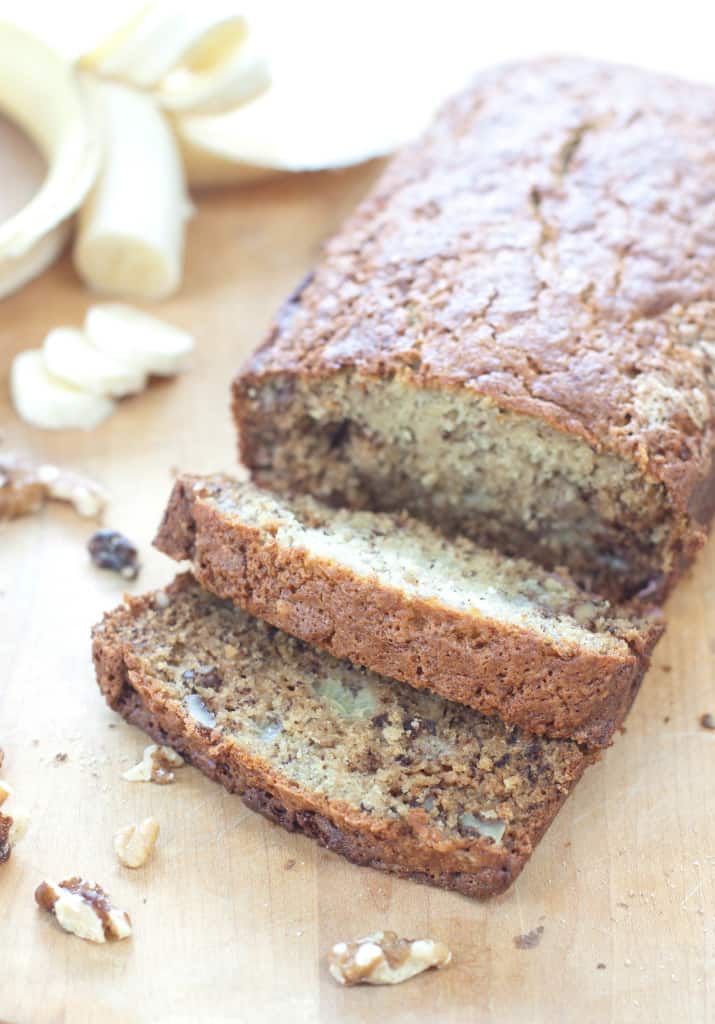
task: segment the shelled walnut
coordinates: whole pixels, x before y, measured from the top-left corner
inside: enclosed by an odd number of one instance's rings
[[[337,943],[328,956],[329,970],[333,978],[343,985],[350,986],[362,983],[375,985],[400,983],[432,967],[441,968],[450,964],[452,954],[443,943],[429,939],[400,939],[394,931],[381,931],[354,941]]]
[[[119,830],[114,836],[114,850],[119,860],[124,866],[135,869],[141,867],[147,863],[153,852],[160,831],[158,822],[152,817],[148,817],[138,825],[133,824]]]
[[[145,748],[141,762],[126,770],[122,775],[123,780],[134,782],[153,782],[161,785],[173,783],[175,779],[174,770],[184,766],[184,759],[170,747],[151,744]]]
[[[108,895],[102,887],[78,877],[73,877],[59,883],[43,881],[35,891],[35,900],[41,908],[53,914],[63,929],[83,939],[97,943],[128,938],[132,932],[129,915],[112,904]]]

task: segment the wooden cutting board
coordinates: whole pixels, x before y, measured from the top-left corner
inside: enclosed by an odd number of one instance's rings
[[[713,1019],[715,812],[715,734],[699,727],[700,714],[715,710],[715,547],[712,543],[668,607],[669,627],[624,734],[578,787],[516,885],[502,898],[482,904],[359,868],[266,822],[190,767],[173,786],[132,785],[120,773],[139,758],[147,739],[107,710],[93,682],[89,627],[122,596],[123,581],[91,567],[84,547],[92,526],[58,505],[40,515],[0,526],[0,743],[7,756],[2,774],[16,790],[13,801],[31,811],[31,831],[0,871],[0,1020],[14,1024],[221,1022],[482,1022],[704,1021]],[[79,325],[90,301],[67,260],[0,306],[0,444],[77,469],[105,482],[114,497],[105,522],[130,536],[142,550],[143,570],[131,593],[162,584],[172,576],[174,565],[149,546],[169,491],[173,467],[197,472],[236,469],[235,439],[228,408],[230,375],[262,335],[274,309],[317,258],[321,244],[369,187],[379,168],[373,165],[346,172],[284,179],[258,187],[200,196],[189,228],[185,284],[179,296],[159,308],[162,315],[195,333],[198,344],[193,370],[123,402],[116,415],[93,433],[37,431],[17,420],[8,401],[7,376],[14,352],[39,345],[48,329],[62,323]],[[454,951],[454,965],[395,988],[341,990],[327,975],[324,956],[332,943],[381,928],[444,939]],[[32,901],[37,883],[79,873],[100,881],[133,918],[131,940],[98,948],[63,933]],[[111,848],[114,830],[153,814],[162,827],[155,859],[136,873],[120,867]],[[542,928],[537,946],[517,949],[514,937]],[[0,164],[3,193],[10,196],[11,167]]]

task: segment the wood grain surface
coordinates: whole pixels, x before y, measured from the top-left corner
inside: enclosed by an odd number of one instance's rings
[[[668,607],[668,628],[624,734],[576,790],[518,882],[505,897],[483,904],[358,868],[260,819],[192,768],[181,771],[174,786],[133,785],[120,779],[148,741],[105,708],[94,683],[89,644],[90,625],[121,598],[123,581],[91,567],[84,547],[92,526],[61,506],[52,506],[40,515],[0,526],[0,740],[6,755],[2,776],[15,788],[14,802],[32,813],[29,834],[0,872],[0,1020],[14,1024],[137,1024],[180,1022],[303,1022],[493,1024],[548,1022],[708,1021],[714,1019],[715,734],[699,727],[700,714],[715,710],[715,544],[710,546]],[[228,411],[230,376],[264,331],[273,310],[316,259],[321,244],[365,191],[380,168],[374,165],[347,172],[303,177],[199,197],[189,230],[185,286],[159,312],[197,334],[198,348],[192,371],[122,402],[117,414],[93,433],[44,433],[21,424],[9,404],[7,377],[13,353],[40,344],[49,327],[80,323],[91,298],[79,285],[68,258],[0,307],[0,445],[83,471],[107,484],[113,497],[105,523],[126,533],[140,546],[144,568],[132,593],[165,583],[174,566],[149,546],[177,467],[196,472],[235,469],[235,439]],[[327,975],[324,956],[332,943],[383,927],[449,942],[454,965],[393,988],[341,990]],[[78,873],[97,879],[132,916],[135,935],[126,942],[97,947],[63,933],[32,901],[37,883]],[[155,859],[134,873],[118,865],[111,846],[114,830],[153,813],[162,827]],[[535,948],[518,949],[514,937],[543,927]],[[0,163],[0,180],[7,181],[10,165]]]

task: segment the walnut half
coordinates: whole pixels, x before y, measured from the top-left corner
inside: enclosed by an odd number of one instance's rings
[[[79,515],[96,519],[100,517],[107,503],[107,494],[99,485],[78,475],[49,464],[36,465],[13,454],[3,453],[0,457],[0,519],[11,519],[38,512],[48,500],[66,501],[72,504]]]
[[[59,883],[43,881],[35,891],[35,900],[41,908],[53,914],[63,929],[83,939],[97,943],[128,938],[132,931],[129,915],[112,904],[108,895],[102,887],[76,876]]]
[[[340,942],[334,946],[328,958],[330,974],[342,985],[350,986],[362,983],[375,985],[400,983],[432,967],[441,968],[450,963],[452,956],[445,944],[429,939],[413,939],[399,938],[394,931],[380,931],[364,938],[349,942]]]

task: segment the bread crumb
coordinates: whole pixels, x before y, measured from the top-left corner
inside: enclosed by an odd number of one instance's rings
[[[532,949],[539,945],[544,931],[544,925],[539,925],[538,927],[526,933],[514,937],[514,944],[517,949]]]

